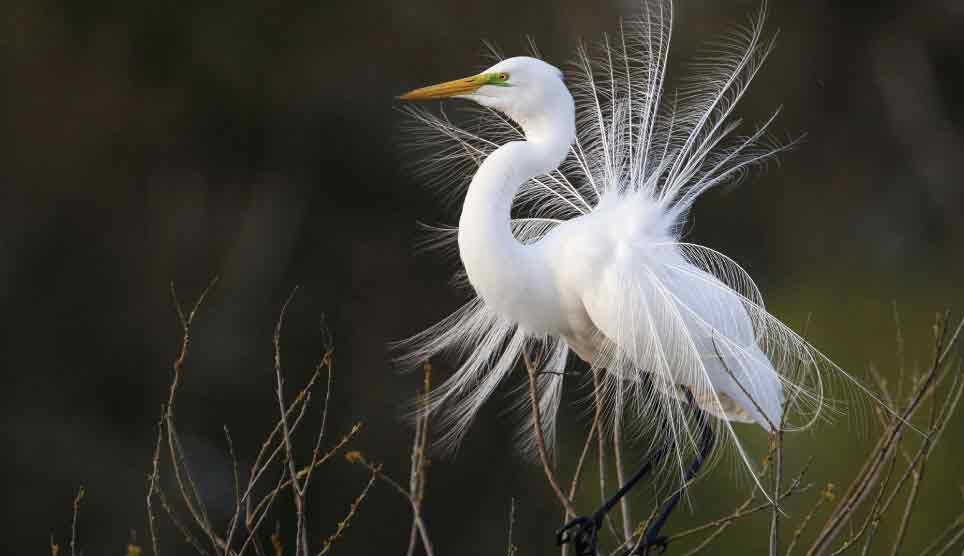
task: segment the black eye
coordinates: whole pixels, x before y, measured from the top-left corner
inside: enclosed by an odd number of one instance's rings
[[[509,75],[506,73],[503,73],[499,74],[499,79],[502,81],[506,81],[509,79]]]

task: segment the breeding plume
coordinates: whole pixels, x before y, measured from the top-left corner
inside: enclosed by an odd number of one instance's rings
[[[543,60],[525,56],[505,59],[476,75],[410,91],[400,100],[467,99],[476,105],[475,128],[462,128],[444,116],[420,109],[410,110],[417,140],[428,154],[425,169],[446,192],[466,190],[457,229],[437,229],[439,245],[456,239],[464,275],[475,296],[454,314],[404,343],[412,363],[448,350],[460,359],[460,368],[433,393],[431,403],[446,445],[456,446],[484,402],[530,353],[537,359],[539,408],[551,444],[570,351],[591,367],[580,386],[599,384],[587,397],[602,399],[611,427],[627,426],[645,438],[655,438],[652,454],[685,483],[705,459],[713,442],[709,421],[715,421],[720,434],[747,469],[754,467],[735,433],[732,422],[756,423],[767,431],[790,428],[783,411],[801,416],[795,426],[809,425],[823,406],[823,369],[839,369],[765,309],[761,295],[748,274],[726,255],[684,239],[687,212],[704,192],[737,179],[787,147],[767,140],[766,131],[777,113],[757,126],[742,126],[732,113],[772,48],[772,41],[761,38],[763,11],[745,28],[724,37],[694,64],[678,89],[664,87],[672,24],[672,6],[667,2],[644,3],[642,15],[594,49],[580,48],[573,71],[566,74]],[[579,553],[593,553],[596,535],[583,517]],[[532,448],[530,420],[522,427],[524,447]]]

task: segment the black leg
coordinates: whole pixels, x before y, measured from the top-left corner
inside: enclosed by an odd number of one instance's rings
[[[602,527],[602,522],[607,513],[644,477],[651,471],[653,464],[663,457],[666,447],[664,446],[658,449],[631,478],[594,513],[591,517],[583,516],[578,517],[569,522],[556,532],[556,541],[559,546],[572,542],[577,556],[596,556],[599,532]]]
[[[574,546],[576,556],[596,556],[599,533],[602,527],[602,522],[608,512],[643,478],[652,470],[653,465],[663,457],[667,447],[662,445],[653,454],[625,484],[614,494],[601,505],[599,509],[590,516],[580,516],[567,523],[556,532],[556,543],[560,546],[571,542]],[[649,381],[648,377],[644,374],[642,378]]]
[[[653,454],[627,482],[612,496],[591,516],[580,516],[565,524],[556,534],[557,545],[572,543],[577,556],[596,556],[599,533],[602,527],[602,522],[608,512],[643,478],[650,472],[654,464],[664,456],[668,446],[664,445],[658,448]],[[710,454],[715,443],[715,437],[708,424],[706,414],[697,406],[689,389],[684,388],[688,404],[697,413],[701,435],[699,452],[687,470],[684,483],[688,483],[694,477]],[[632,554],[637,555],[645,555],[650,547],[660,547],[661,551],[665,551],[666,545],[665,538],[658,534],[677,505],[682,494],[681,489],[668,500],[647,530],[642,543]]]
[[[666,538],[659,533],[678,503],[682,495],[682,489],[680,489],[666,502],[659,513],[650,525],[640,546],[633,554],[645,556],[649,553],[649,547],[659,547],[660,553],[666,552]],[[695,408],[698,413],[699,425],[701,433],[700,450],[686,472],[684,484],[689,482],[696,474],[709,456],[715,444],[715,436],[708,424],[705,412],[698,408],[694,402],[691,393],[687,390],[687,398],[691,406]]]

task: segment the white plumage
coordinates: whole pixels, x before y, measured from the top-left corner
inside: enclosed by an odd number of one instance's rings
[[[681,386],[689,388],[700,407],[718,419],[745,466],[753,468],[729,421],[755,422],[768,431],[786,425],[783,413],[786,397],[808,425],[824,405],[822,368],[840,369],[767,311],[752,279],[733,260],[711,249],[683,241],[683,230],[689,208],[704,191],[739,178],[746,170],[787,148],[765,142],[765,130],[775,116],[741,136],[732,112],[773,45],[761,38],[763,11],[744,29],[723,38],[677,91],[666,92],[664,82],[672,25],[672,7],[666,2],[645,3],[643,15],[595,50],[580,49],[575,72],[564,83],[562,71],[535,58],[520,57],[503,60],[476,76],[417,90],[400,98],[408,100],[461,96],[479,104],[478,129],[468,130],[426,110],[411,110],[414,137],[427,153],[424,170],[448,191],[468,183],[458,229],[437,231],[440,245],[456,239],[466,278],[476,296],[454,314],[403,343],[406,362],[415,363],[447,350],[461,362],[457,371],[432,394],[431,406],[438,416],[445,446],[456,446],[481,406],[520,362],[524,351],[541,354],[538,388],[543,419],[551,444],[569,351],[604,373],[600,392],[612,423],[628,422],[636,431],[655,430],[657,438],[674,441],[675,466],[680,472],[695,444]],[[531,420],[522,428],[524,447],[532,447]]]

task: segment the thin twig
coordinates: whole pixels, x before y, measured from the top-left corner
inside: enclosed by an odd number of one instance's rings
[[[807,526],[820,508],[826,502],[832,502],[834,498],[834,492],[835,485],[829,482],[818,497],[816,502],[800,524],[794,531],[793,536],[784,556],[791,556],[792,553]]]
[[[529,379],[529,394],[532,407],[534,434],[540,458],[544,472],[551,487],[565,510],[573,515],[577,515],[573,505],[560,488],[550,464],[543,433],[538,397],[536,391],[535,370],[528,354],[524,351],[523,356]]]
[[[80,507],[80,504],[86,494],[84,486],[80,486],[72,504],[72,520],[71,527],[70,548],[71,556],[76,556],[77,525]]]
[[[247,502],[255,485],[260,479],[262,475],[270,466],[274,459],[283,449],[283,442],[279,442],[265,460],[265,455],[274,444],[274,438],[283,426],[280,418],[274,428],[263,443],[251,469],[249,483],[241,500]],[[306,412],[311,396],[311,391],[320,373],[316,370],[304,387],[290,404],[285,417],[289,417],[295,409],[299,409],[299,413],[294,419],[291,426],[292,434],[296,431]]]
[[[883,480],[880,484],[877,495],[874,500],[866,518],[859,529],[855,532],[851,531],[850,535],[840,547],[831,553],[831,556],[838,556],[849,549],[852,546],[868,531],[875,532],[881,513],[881,503],[896,465],[897,451],[893,450],[888,460],[889,466]]]
[[[582,474],[585,462],[597,429],[600,425],[601,411],[601,407],[597,407],[596,412],[579,457],[577,463],[570,486],[568,498],[571,500],[574,499]],[[567,513],[565,518],[574,517]]]
[[[620,417],[613,427],[613,453],[618,483],[621,485],[625,484],[625,477],[622,454],[622,442],[621,438],[622,420]],[[620,499],[620,508],[622,516],[623,534],[621,545],[626,545],[630,543],[633,534],[632,525],[632,519],[628,496],[622,496]]]
[[[683,555],[686,556],[694,556],[707,547],[729,527],[734,521],[728,521],[718,527],[699,544]],[[736,512],[741,512],[747,509],[753,501],[755,497],[750,497],[739,506],[736,510]]]
[[[321,422],[314,447],[312,451],[312,458],[307,468],[307,473],[304,477],[304,482],[301,487],[306,492],[313,472],[317,465],[322,443],[326,430],[328,412],[332,387],[332,379],[333,371],[332,367],[333,355],[331,351],[327,351],[323,357],[319,367],[324,366],[327,370],[326,392],[322,408],[322,417]]]
[[[953,536],[955,531],[964,531],[964,512],[955,517],[951,522],[929,545],[922,550],[919,556],[926,556],[943,545],[945,541]]]
[[[640,522],[633,533],[633,538],[636,539],[628,552],[631,555],[638,552],[645,538],[645,533],[661,508],[661,506],[658,501],[658,492],[655,486],[653,488],[653,499],[657,501],[652,509],[646,519]],[[618,546],[609,556],[614,556],[623,548]]]
[[[290,487],[292,483],[289,475],[280,479],[277,486],[264,496],[254,507],[253,513],[257,514],[263,511],[266,512],[270,505],[270,501],[281,492],[279,491]],[[359,432],[363,424],[359,422],[354,425],[329,451],[316,462],[315,467],[321,466],[331,458]],[[304,478],[310,470],[306,467],[300,470],[296,475],[298,479]]]
[[[606,488],[606,480],[605,437],[601,420],[596,429],[600,495],[600,503],[604,503],[607,499]],[[594,367],[592,371],[593,376],[594,400],[596,407],[596,412],[601,414],[603,410],[601,370]],[[605,518],[609,530],[614,538],[618,539],[619,535],[613,522],[611,514],[607,512]],[[577,514],[572,513],[573,516]]]
[[[602,409],[602,405],[597,403],[595,409],[593,420],[589,431],[587,435],[575,469],[572,478],[568,495],[569,500],[574,500],[578,486],[582,476],[583,468],[594,439],[596,432],[600,425]],[[564,516],[563,523],[568,522],[574,515],[569,513],[568,508],[564,512]],[[564,543],[561,547],[561,555],[566,556],[569,547],[569,543]]]
[[[905,505],[892,551],[890,556],[897,556],[906,534],[913,509],[918,497],[919,489],[923,476],[927,459],[926,454],[915,467],[912,461],[909,465],[912,470],[912,486]],[[929,418],[929,433],[934,432],[935,422],[938,418],[936,412],[938,404],[934,386],[931,390],[931,410]],[[955,378],[955,382],[952,386],[947,399],[950,400],[953,396],[960,378],[960,373]],[[925,445],[932,440],[928,438],[924,440]],[[936,444],[936,439],[932,442]]]
[[[193,535],[188,527],[179,519],[168,501],[163,489],[159,487],[155,491],[162,506],[169,518],[185,539],[197,552],[203,556],[209,556],[212,554],[201,545],[200,541]]]
[[[741,511],[736,511],[726,516],[683,531],[669,536],[665,539],[667,544],[713,528],[718,527],[726,523],[737,520],[770,508],[776,503],[789,497],[794,494],[801,493],[807,490],[809,486],[801,486],[802,481],[806,474],[813,460],[812,456],[805,464],[791,483],[774,502],[766,502]]]
[[[516,517],[515,497],[510,499],[510,508],[507,537],[508,539],[506,556],[516,556],[517,548],[513,542],[513,530]]]
[[[423,389],[417,400],[420,413],[416,423],[416,428],[411,455],[410,479],[409,492],[413,495],[415,503],[420,514],[426,481],[426,455],[430,410],[428,402],[431,390],[431,382],[432,366],[430,361],[426,361],[423,367]],[[418,538],[418,526],[414,515],[410,530],[407,556],[414,556]]]
[[[702,542],[683,556],[694,556],[712,544],[712,542],[724,532],[735,520],[728,520],[716,527],[711,534],[706,537]],[[757,479],[761,480],[765,478],[769,471],[775,450],[775,446],[771,446],[771,449],[764,461],[762,468],[757,474]],[[746,511],[756,499],[756,488],[750,496],[739,506],[734,510],[734,514],[739,514]],[[801,470],[794,482],[794,487],[798,486],[809,465],[809,461],[806,466]],[[778,491],[773,497],[779,499]]]
[[[837,535],[869,493],[871,487],[879,480],[883,467],[897,446],[910,419],[916,412],[925,394],[935,379],[952,347],[956,342],[964,325],[964,318],[951,335],[946,334],[946,314],[943,319],[938,321],[933,363],[924,378],[912,394],[909,402],[902,412],[894,417],[892,424],[881,438],[857,477],[851,484],[841,502],[833,512],[808,552],[808,556],[818,556],[826,552]]]
[[[186,464],[186,458],[181,448],[180,442],[174,424],[173,415],[169,404],[167,414],[165,418],[167,434],[167,443],[175,479],[181,495],[181,499],[197,525],[205,534],[216,552],[223,544],[216,534],[208,519],[206,510],[201,499],[195,483],[191,477]]]
[[[224,544],[214,531],[208,519],[206,509],[187,468],[174,423],[174,402],[179,385],[183,381],[184,367],[190,341],[190,331],[198,310],[209,293],[219,280],[216,275],[202,292],[186,316],[178,299],[174,283],[170,283],[170,292],[182,329],[180,350],[172,365],[174,371],[167,403],[164,407],[163,421],[167,432],[166,438],[174,475],[180,491],[182,500],[197,525],[206,534],[216,552]],[[168,505],[164,504],[169,515],[173,514]]]
[[[954,413],[964,391],[964,385],[961,381],[960,369],[954,383],[950,389],[939,412],[935,414],[936,400],[932,406],[931,424],[927,431],[927,435],[916,453],[911,459],[906,469],[883,504],[871,511],[871,515],[875,520],[875,527],[882,517],[888,510],[910,477],[914,477],[918,481],[919,474],[916,470],[926,462],[942,435],[950,418]],[[873,538],[869,538],[864,550],[864,554],[869,553],[869,546]],[[913,498],[909,498],[908,503],[911,507]],[[936,382],[931,388],[936,388]]]
[[[291,439],[291,433],[287,419],[287,407],[284,400],[280,337],[285,313],[290,302],[298,290],[297,285],[289,295],[282,307],[276,324],[273,337],[274,355],[274,367],[276,382],[276,393],[282,426],[282,434],[296,515],[296,538],[295,555],[308,556],[307,535],[305,524],[305,491],[299,482],[296,461]]]
[[[964,528],[961,528],[944,546],[935,556],[942,556],[954,547],[964,536]]]
[[[249,516],[246,521],[252,523],[246,526],[249,532],[248,537],[242,545],[239,554],[243,554],[249,544],[253,544],[260,552],[259,544],[257,538],[257,533],[275,499],[281,491],[285,487],[284,482],[286,474],[282,473],[279,478],[276,488],[261,502],[264,504],[264,510],[259,512],[257,506],[253,512],[249,512]]]
[[[323,547],[317,556],[321,556],[328,553],[335,542],[340,539],[343,533],[349,526],[353,518],[356,514],[360,505],[366,496],[368,492],[376,480],[377,472],[373,471],[369,480],[351,505],[348,513],[344,519],[338,523],[337,527],[335,532],[325,540]]]
[[[783,456],[783,431],[781,422],[781,428],[775,431],[772,437],[775,444],[774,454],[775,460],[773,466],[773,493],[774,499],[778,498],[781,489]],[[778,504],[773,504],[770,522],[769,551],[770,556],[777,556],[779,549],[779,518],[780,510]]]
[[[380,479],[389,485],[405,498],[409,503],[413,511],[419,530],[426,556],[434,556],[433,546],[429,538],[426,525],[418,507],[415,503],[412,493],[409,492],[396,481],[385,473],[381,471],[381,466],[367,461],[361,453],[357,451],[353,451],[344,455],[349,462],[361,464],[366,467],[376,475]]]
[[[235,512],[230,522],[228,532],[225,538],[225,549],[224,556],[231,556],[231,548],[233,539],[239,519],[241,508],[241,495],[240,476],[238,460],[236,454],[233,441],[227,426],[223,428],[229,451],[229,454],[232,464],[234,493],[235,497]]]
[[[148,477],[148,490],[146,496],[146,505],[148,517],[148,525],[151,542],[153,556],[160,556],[159,544],[156,527],[156,518],[153,506],[153,498],[158,488],[160,456],[160,452],[163,436],[163,419],[158,422],[157,427],[158,432],[152,458],[152,470]]]

